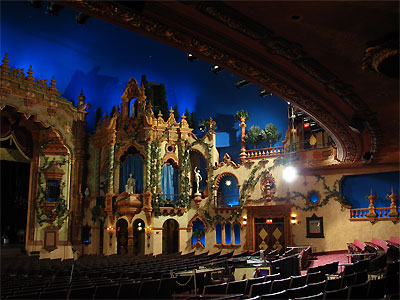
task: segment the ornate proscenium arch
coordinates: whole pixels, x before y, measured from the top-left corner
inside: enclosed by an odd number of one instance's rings
[[[177,1],[169,2],[156,1],[148,2],[140,11],[122,3],[102,1],[61,1],[60,4],[80,11],[84,13],[110,22],[190,53],[198,57],[215,64],[253,83],[294,104],[306,112],[321,124],[329,133],[338,147],[338,160],[345,163],[354,163],[361,158],[363,151],[378,153],[382,146],[383,135],[375,115],[360,97],[356,94],[351,86],[341,80],[315,59],[309,56],[300,45],[277,35],[263,25],[258,23],[222,1],[214,2],[181,2]],[[368,133],[365,137],[353,133],[348,125],[355,112],[362,112]],[[246,47],[238,43],[239,38],[252,44]],[[211,25],[215,30],[212,37],[207,30]],[[228,37],[226,33],[237,38],[224,43]],[[369,149],[363,149],[366,145]]]

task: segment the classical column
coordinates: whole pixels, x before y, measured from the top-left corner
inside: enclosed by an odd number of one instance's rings
[[[242,117],[240,119],[241,123],[239,125],[241,129],[241,148],[239,157],[241,162],[242,164],[247,156],[245,152],[246,151],[245,142],[245,130],[246,126],[245,122],[246,118]]]

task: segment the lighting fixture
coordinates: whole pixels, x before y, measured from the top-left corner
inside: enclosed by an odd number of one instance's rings
[[[188,53],[187,55],[187,59],[191,62],[192,62],[198,58],[193,55],[194,54]]]
[[[243,218],[242,224],[245,225],[247,225],[247,215],[245,215],[241,218]]]
[[[248,81],[243,79],[244,80],[241,80],[235,83],[236,87],[239,88],[246,86],[250,84]]]
[[[222,71],[223,70],[220,66],[216,65],[214,65],[211,69],[214,74],[216,74]]]
[[[231,180],[226,180],[225,184],[226,186],[230,186],[232,184]]]
[[[297,177],[297,169],[292,166],[287,166],[283,171],[282,176],[284,180],[290,183],[294,181]]]
[[[58,15],[64,7],[55,3],[56,2],[50,2],[47,7],[47,12],[54,16],[58,16]]]
[[[76,17],[76,23],[81,25],[85,25],[90,17],[90,16],[81,12],[80,12],[76,15],[75,19]]]
[[[267,96],[272,96],[273,94],[264,89],[265,90],[260,90],[259,92],[259,96],[263,98]]]

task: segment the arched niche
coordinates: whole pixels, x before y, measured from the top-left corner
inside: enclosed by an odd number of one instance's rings
[[[178,201],[179,197],[179,179],[178,175],[179,175],[177,162],[171,158],[164,163],[161,169],[161,187],[162,199],[167,201],[174,202]]]
[[[235,206],[240,205],[239,192],[240,186],[237,177],[233,173],[227,172],[219,175],[216,179],[215,188],[217,191],[217,206],[220,207],[231,206]]]
[[[196,166],[199,171],[200,169],[200,174],[202,178],[202,180],[199,185],[199,189],[200,193],[201,193],[207,189],[207,181],[206,181],[208,177],[208,168],[207,161],[204,155],[199,150],[195,149],[191,149],[190,152],[190,160],[191,170],[192,186],[194,187],[196,186],[194,172]],[[194,189],[192,192],[195,193]]]
[[[133,223],[132,227],[133,231],[133,255],[137,255],[137,256],[146,254],[145,253],[145,222],[141,219],[136,219]]]
[[[165,254],[170,254],[175,253],[179,251],[179,224],[176,220],[172,219],[169,219],[164,222],[163,226],[162,235],[162,253]]]
[[[117,254],[127,254],[128,252],[128,221],[122,218],[117,221],[116,226],[117,247]]]
[[[262,192],[264,199],[270,202],[275,193],[276,189],[275,180],[271,173],[268,172],[261,178],[260,183],[260,188]]]
[[[134,180],[135,178],[136,185],[134,193],[141,194],[143,193],[144,173],[144,158],[142,154],[133,146],[129,147],[120,157],[120,166],[119,187],[120,193],[125,192],[125,186],[131,173]]]

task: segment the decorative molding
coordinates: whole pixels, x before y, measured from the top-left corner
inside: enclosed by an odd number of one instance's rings
[[[220,182],[221,182],[222,178],[226,177],[227,176],[231,176],[236,179],[238,189],[240,186],[238,178],[234,173],[229,172],[225,172],[218,175],[217,176],[214,182],[214,189],[217,190],[218,190]]]
[[[231,158],[228,153],[225,153],[224,157],[223,158],[223,162],[221,162],[216,166],[214,166],[214,170],[216,170],[224,166],[229,166],[229,165],[236,169],[237,169],[241,166],[240,164],[236,164],[235,162],[231,160]]]

